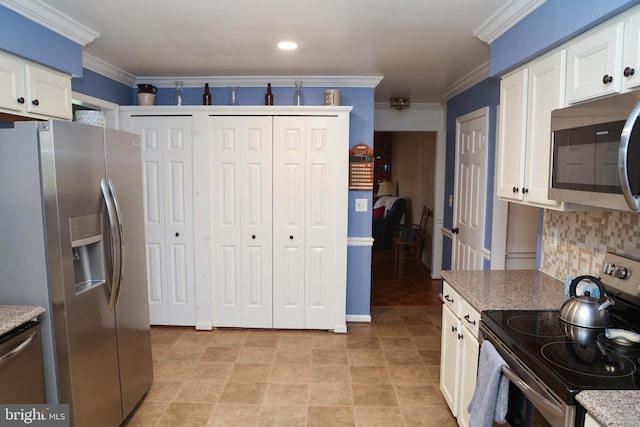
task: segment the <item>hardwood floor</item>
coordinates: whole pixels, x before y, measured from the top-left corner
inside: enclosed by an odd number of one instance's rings
[[[414,258],[400,258],[397,274],[394,274],[391,253],[392,252],[373,252],[372,259],[371,307],[388,306],[414,306],[439,307],[442,303],[438,298],[441,288],[441,279],[431,280],[429,271]]]

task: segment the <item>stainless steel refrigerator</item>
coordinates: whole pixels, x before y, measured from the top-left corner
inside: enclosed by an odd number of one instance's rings
[[[70,403],[71,421],[74,426],[117,426],[127,417],[149,388],[152,381],[151,345],[145,261],[140,146],[138,135],[77,123],[51,120],[44,122],[16,123],[14,129],[0,129],[0,240],[2,247],[0,258],[0,304],[42,305],[47,311],[42,320],[42,331],[47,403]]]

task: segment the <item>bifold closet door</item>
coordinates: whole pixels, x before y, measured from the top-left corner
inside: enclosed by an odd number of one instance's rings
[[[213,279],[213,326],[271,328],[272,324],[272,123],[272,117],[214,116],[210,118],[211,154],[212,258],[211,262]]]
[[[192,116],[145,116],[131,118],[131,131],[140,135],[144,194],[144,217],[146,252],[146,260],[150,310],[150,323],[156,325],[180,325],[191,326],[195,325],[194,244],[193,219],[193,184],[192,157],[193,145]]]
[[[337,200],[337,156],[338,144],[331,143],[345,137],[337,134],[334,117],[290,117],[278,116],[274,119],[273,142],[273,299],[273,327],[279,328],[333,329],[333,324],[336,277],[336,206],[331,202]]]

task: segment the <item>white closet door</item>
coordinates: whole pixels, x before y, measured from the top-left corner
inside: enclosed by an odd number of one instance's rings
[[[213,144],[211,148],[212,229],[213,315],[213,325],[218,326],[257,327],[272,328],[272,205],[271,192],[272,158],[272,117],[241,117],[215,116],[210,119],[210,128]]]
[[[333,329],[336,267],[336,205],[331,202],[337,200],[337,186],[337,144],[331,144],[338,139],[334,118],[324,117],[274,117],[274,288],[274,327],[283,328]]]
[[[132,131],[141,135],[141,151],[143,167],[144,211],[147,268],[151,324],[164,325],[195,325],[194,250],[193,232],[192,133],[192,118],[183,116],[169,117],[132,117]]]

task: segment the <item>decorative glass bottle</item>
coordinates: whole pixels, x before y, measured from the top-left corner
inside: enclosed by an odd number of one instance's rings
[[[268,83],[266,95],[265,93],[265,105],[273,105],[274,99],[273,93],[272,92],[271,83]]]
[[[183,86],[183,82],[181,81],[175,81],[176,89],[174,97],[174,101],[175,105],[179,106],[183,105],[184,97]]]
[[[212,99],[208,83],[205,83],[205,87],[203,97],[203,105],[211,105],[212,103]]]
[[[302,81],[295,81],[295,91],[293,97],[293,105],[299,106],[304,105],[304,99],[302,91]]]

